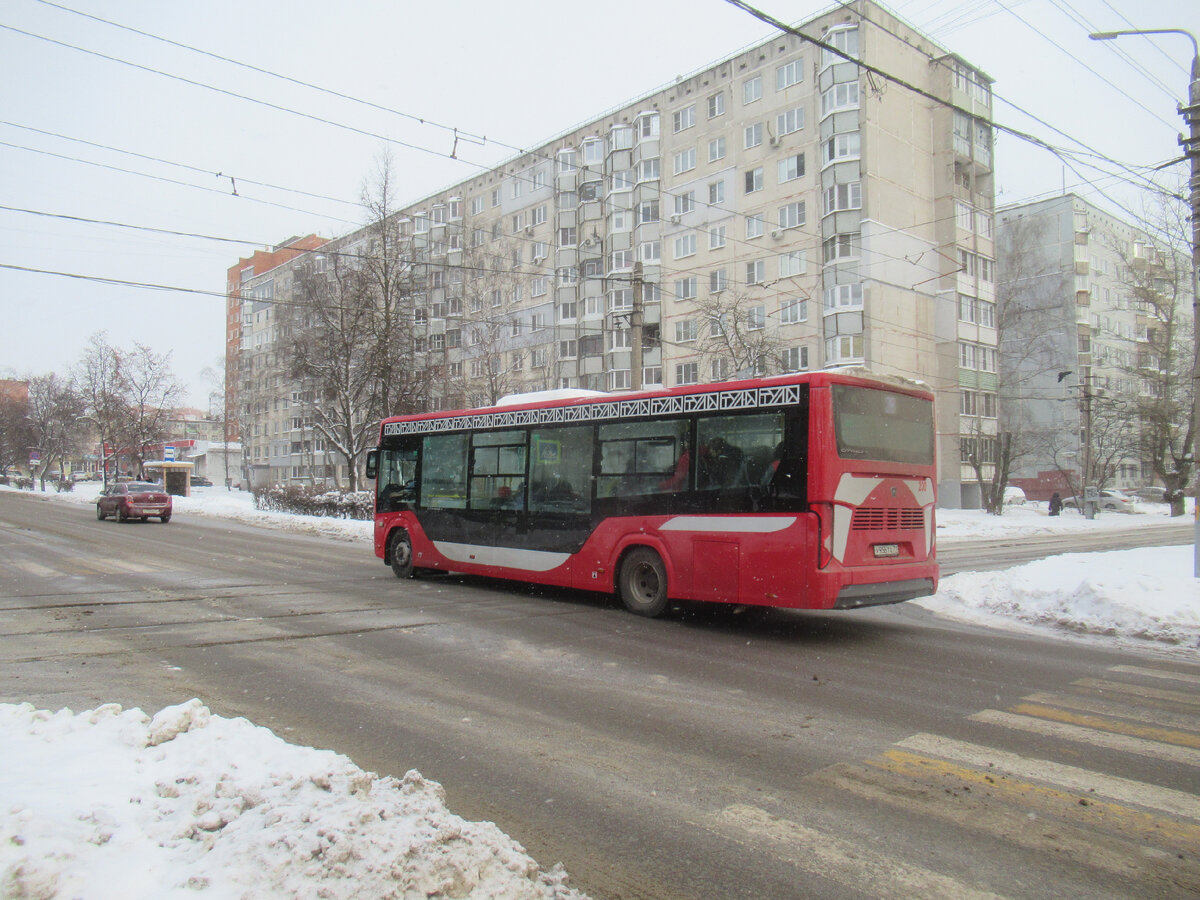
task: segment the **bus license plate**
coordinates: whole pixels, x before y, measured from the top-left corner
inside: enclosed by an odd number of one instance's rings
[[[899,556],[899,545],[894,543],[887,544],[878,544],[874,545],[874,554],[876,558],[890,558]]]

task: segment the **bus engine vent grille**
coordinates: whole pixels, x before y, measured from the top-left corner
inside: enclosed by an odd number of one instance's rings
[[[861,507],[854,510],[851,527],[854,531],[885,531],[922,530],[924,526],[924,508],[881,508]]]

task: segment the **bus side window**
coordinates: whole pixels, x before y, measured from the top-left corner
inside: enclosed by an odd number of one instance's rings
[[[444,435],[429,435],[424,438],[422,458],[423,462],[420,483],[420,506],[424,508],[446,508],[463,509],[467,504],[467,434],[448,434]]]
[[[743,489],[769,484],[780,464],[784,451],[783,415],[778,413],[701,417],[698,424],[699,454],[697,476],[699,490]]]
[[[535,429],[531,432],[530,453],[530,486],[529,507],[532,512],[575,514],[589,514],[591,507],[591,487],[593,444],[593,426],[572,426]]]
[[[637,422],[602,425],[599,429],[600,463],[597,487],[597,497],[631,496],[687,490],[691,485],[687,482],[690,455],[687,449],[688,420],[679,419],[656,422]]]
[[[470,509],[525,510],[526,448],[526,430],[498,432],[477,432],[472,437],[472,461],[470,499]]]

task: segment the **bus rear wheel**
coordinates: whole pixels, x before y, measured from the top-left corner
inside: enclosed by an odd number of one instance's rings
[[[389,556],[391,567],[397,578],[406,579],[413,577],[414,571],[411,539],[406,531],[398,531],[391,539],[391,543]]]
[[[657,552],[645,547],[640,547],[632,550],[626,557],[622,564],[618,581],[619,593],[624,606],[632,613],[648,617],[656,617],[666,609],[668,602],[668,581],[665,567]]]

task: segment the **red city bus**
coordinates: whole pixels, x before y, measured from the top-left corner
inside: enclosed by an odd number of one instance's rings
[[[617,593],[629,611],[650,617],[662,613],[669,599],[812,609],[846,609],[897,602],[934,593],[937,587],[933,394],[911,383],[839,370],[617,395],[599,394],[556,399],[527,395],[491,408],[396,417],[382,421],[379,447],[368,455],[368,477],[377,478],[374,550],[403,579],[420,570],[453,571],[562,587]]]

